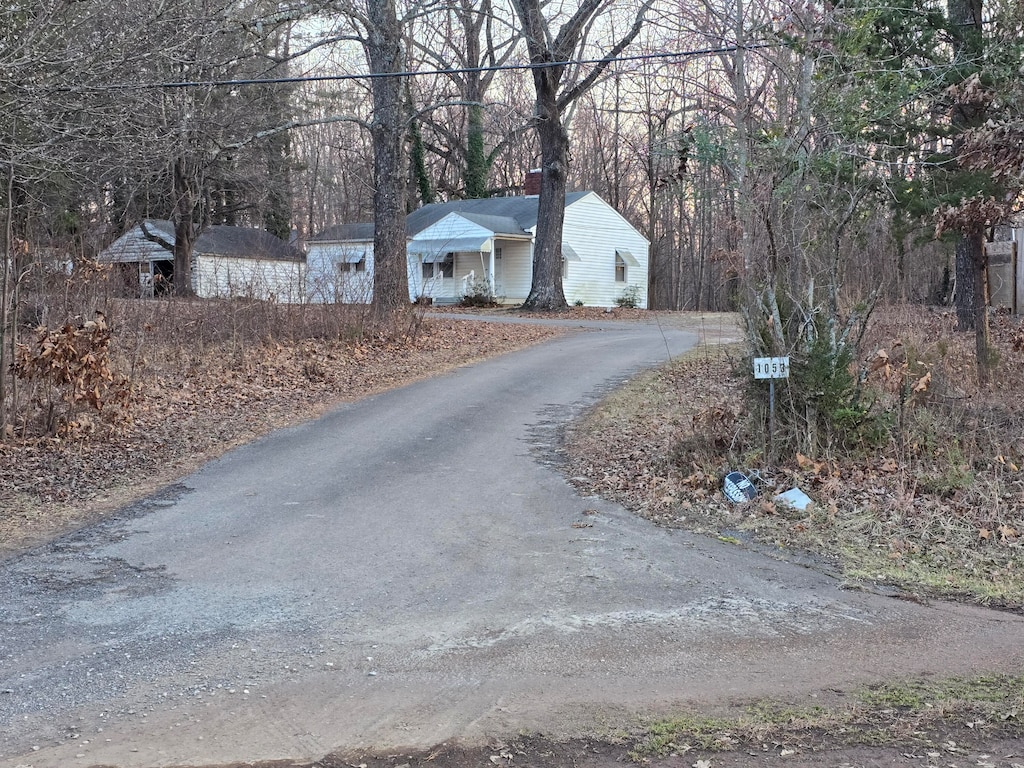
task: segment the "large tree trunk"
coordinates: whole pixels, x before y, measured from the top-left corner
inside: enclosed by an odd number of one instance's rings
[[[405,127],[402,105],[402,86],[400,76],[390,77],[377,77],[372,80],[373,114],[371,129],[374,158],[374,224],[374,275],[373,308],[378,321],[390,319],[402,308],[409,306],[406,237],[406,170],[403,151]],[[394,0],[367,0],[369,27],[366,48],[371,72],[375,74],[400,72],[403,68],[401,29],[397,18]]]
[[[562,122],[562,112],[592,86],[610,64],[640,33],[645,15],[654,0],[643,2],[629,31],[608,50],[605,57],[580,80],[560,93],[560,87],[567,61],[571,59],[591,20],[604,6],[603,0],[582,0],[572,15],[553,36],[543,15],[541,0],[514,0],[513,4],[521,21],[532,63],[538,65],[532,71],[537,99],[535,123],[541,148],[542,176],[531,291],[524,305],[526,309],[557,310],[567,307],[562,284],[562,261],[561,246],[569,152],[567,132]]]
[[[536,232],[531,291],[523,306],[527,309],[547,311],[562,309],[568,306],[563,292],[562,272],[561,235],[564,221],[569,139],[559,115],[554,92],[538,98],[539,113],[538,129],[542,154],[542,176]]]

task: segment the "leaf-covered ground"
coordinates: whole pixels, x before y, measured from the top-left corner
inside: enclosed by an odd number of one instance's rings
[[[567,434],[568,473],[582,490],[609,496],[660,524],[696,529],[740,545],[763,547],[783,557],[809,553],[825,567],[836,568],[851,585],[895,587],[910,598],[953,597],[1019,610],[1024,603],[1024,383],[1020,375],[1024,345],[1020,323],[1006,316],[993,317],[993,341],[998,361],[996,376],[989,387],[979,387],[975,378],[972,334],[954,334],[950,314],[903,308],[878,314],[865,341],[859,367],[870,372],[864,390],[886,431],[876,443],[825,451],[820,455],[771,456],[763,427],[765,392],[754,387],[743,345],[704,346],[660,371],[642,376],[609,398]],[[722,493],[722,476],[733,469],[749,474],[759,489],[759,498],[742,505],[731,504]],[[802,489],[814,502],[804,513],[774,500],[776,495],[793,488]]]

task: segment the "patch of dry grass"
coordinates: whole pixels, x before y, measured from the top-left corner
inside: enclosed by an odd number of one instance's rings
[[[686,754],[690,757],[747,749],[786,755],[840,746],[899,745],[937,750],[951,757],[963,753],[962,743],[998,739],[1015,739],[1024,734],[1021,715],[1024,710],[1024,678],[1004,676],[983,678],[896,682],[855,692],[852,697],[811,706],[793,706],[780,701],[760,700],[746,706],[742,712],[714,716],[686,713],[650,724],[629,754],[638,763],[657,755]]]

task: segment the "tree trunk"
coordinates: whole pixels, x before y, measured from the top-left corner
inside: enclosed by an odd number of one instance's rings
[[[372,80],[373,114],[371,129],[374,159],[374,263],[373,310],[379,321],[392,319],[400,309],[409,306],[406,237],[406,176],[403,150],[405,134],[401,77],[376,77]],[[403,61],[401,29],[393,0],[367,0],[369,27],[366,48],[371,74],[385,74],[403,71]]]
[[[3,251],[0,266],[0,443],[6,438],[9,413],[13,416],[14,403],[8,408],[8,377],[11,364],[8,333],[9,299],[14,261],[13,217],[14,211],[13,199],[14,187],[14,163],[10,162],[6,187],[6,198]],[[9,326],[13,329],[13,323]]]
[[[984,385],[988,383],[990,378],[990,338],[987,307],[989,303],[988,269],[988,258],[984,245],[984,235],[980,231],[965,236],[970,245],[974,283],[973,303],[974,307],[974,322],[977,366],[979,382]]]
[[[955,281],[954,302],[956,310],[957,324],[957,331],[969,331],[976,328],[976,299],[978,295],[975,262],[982,257],[974,252],[975,243],[969,235],[963,234],[957,242],[955,252]]]
[[[562,112],[587,91],[621,52],[636,38],[642,27],[645,15],[654,0],[643,1],[631,29],[608,50],[605,57],[581,79],[560,94],[560,87],[567,61],[571,59],[590,22],[604,5],[603,0],[581,0],[574,12],[554,36],[543,15],[541,0],[514,0],[513,4],[521,21],[532,64],[539,65],[532,70],[536,96],[536,115],[534,120],[541,149],[542,176],[531,289],[523,308],[549,311],[567,308],[562,283],[562,262],[561,245],[568,166],[568,134],[562,122]]]
[[[533,273],[530,293],[523,306],[530,310],[553,311],[568,307],[563,290],[561,240],[564,219],[568,161],[568,135],[562,124],[554,92],[541,93],[538,84],[538,130],[542,152],[542,174],[533,263]]]
[[[175,240],[173,254],[173,279],[174,295],[181,297],[190,297],[194,295],[192,279],[192,255],[196,234],[196,226],[193,219],[198,198],[199,185],[196,176],[197,172],[193,163],[182,157],[175,159],[173,171]]]
[[[959,331],[975,330],[980,333],[976,320],[984,315],[976,304],[977,297],[984,294],[984,286],[978,286],[976,265],[983,259],[983,241],[972,234],[964,232],[956,248],[956,288],[954,296]],[[953,46],[957,59],[961,61],[971,61],[980,49],[982,26],[982,0],[947,0],[948,19],[953,27]],[[952,126],[959,133],[984,122],[984,109],[973,105],[968,107],[959,106],[953,109]],[[954,151],[959,153],[962,140],[958,135],[954,140]],[[980,357],[978,362],[980,374],[981,362]],[[987,326],[984,330],[987,337]]]
[[[464,183],[466,198],[472,199],[489,197],[488,181],[490,166],[485,148],[484,133],[483,108],[478,104],[472,104],[468,107],[467,128],[467,151]],[[480,98],[478,94],[468,98],[472,100]]]

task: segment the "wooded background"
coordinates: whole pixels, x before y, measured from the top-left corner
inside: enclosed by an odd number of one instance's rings
[[[570,188],[595,190],[652,240],[652,305],[659,308],[722,309],[733,306],[737,280],[753,260],[782,257],[798,261],[841,229],[845,283],[858,293],[878,286],[890,296],[915,301],[942,298],[953,247],[933,243],[934,223],[908,194],[932,153],[943,152],[940,103],[950,89],[992,63],[989,59],[959,65],[941,4],[910,2],[897,6],[733,1],[642,4],[630,0],[595,4],[576,45],[559,52],[568,59],[601,59],[627,32],[642,11],[642,29],[618,60],[565,111],[571,158],[566,175]],[[285,238],[294,230],[304,238],[331,224],[373,219],[372,82],[367,79],[368,9],[355,4],[172,0],[143,7],[107,0],[8,3],[0,13],[0,152],[4,229],[36,258],[86,259],[142,217],[168,218],[201,227],[209,223],[257,225]],[[522,24],[511,2],[453,0],[398,4],[401,71],[432,73],[399,78],[409,209],[432,200],[516,193],[541,154],[533,127],[536,100],[529,70],[501,68],[531,61]],[[992,4],[985,36],[1016,35],[1011,9]],[[552,3],[543,8],[554,31],[577,8]],[[578,84],[595,65],[568,65],[563,86]],[[335,77],[350,79],[262,83],[284,77]]]

